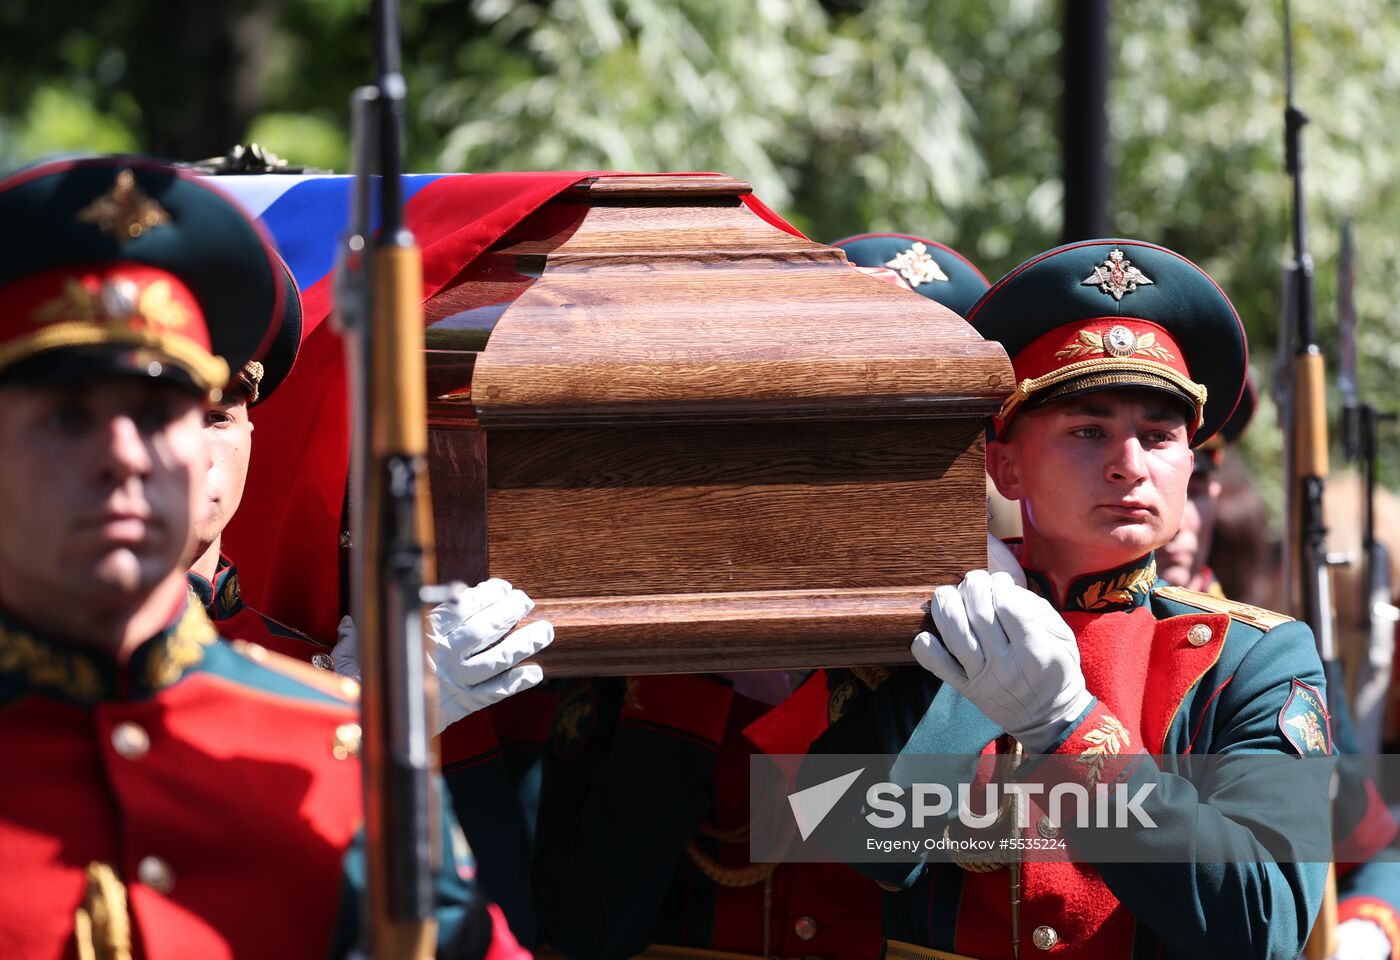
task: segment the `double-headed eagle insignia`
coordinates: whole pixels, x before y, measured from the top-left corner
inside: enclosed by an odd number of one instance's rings
[[[932,282],[950,282],[949,278],[936,261],[928,252],[927,247],[924,243],[916,241],[907,249],[898,254],[884,265],[898,272],[912,287]]]
[[[1114,248],[1102,264],[1096,265],[1089,277],[1080,282],[1084,286],[1096,286],[1103,292],[1112,296],[1116,301],[1120,301],[1124,296],[1133,292],[1141,285],[1150,285],[1154,282],[1128,260],[1120,249]]]
[[[80,222],[95,224],[99,230],[111,234],[119,244],[138,237],[149,230],[169,222],[170,214],[137,185],[133,172],[129,169],[120,171],[113,186],[107,193],[94,200],[77,215]]]

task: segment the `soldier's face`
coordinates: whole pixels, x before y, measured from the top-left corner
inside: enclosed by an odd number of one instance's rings
[[[241,503],[249,467],[253,426],[249,419],[246,400],[239,394],[235,394],[236,399],[215,405],[207,410],[204,417],[204,433],[209,445],[210,466],[206,476],[206,494],[209,514],[196,525],[196,553],[201,554],[219,537]]]
[[[1128,562],[1166,543],[1179,527],[1195,456],[1189,447],[1184,407],[1156,391],[1126,390],[1101,392],[1051,403],[1020,414],[1004,440],[988,444],[988,469],[1002,495],[1022,502],[1026,558],[1040,568],[1074,574],[1106,569]]]
[[[202,484],[209,465],[202,428],[202,403],[190,393],[167,384],[128,378],[111,378],[60,388],[8,387],[0,391],[0,591],[0,600],[43,628],[45,614],[72,604],[87,609],[119,608],[141,598],[179,567],[192,542],[193,519],[204,507]]]

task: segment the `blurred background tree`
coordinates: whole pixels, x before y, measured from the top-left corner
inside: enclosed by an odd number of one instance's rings
[[[928,234],[965,251],[992,278],[1059,240],[1062,195],[1059,142],[1061,24],[1067,0],[416,0],[403,0],[403,47],[411,97],[410,164],[418,170],[580,169],[719,170],[752,181],[758,194],[817,240],[886,228]],[[345,170],[347,93],[372,75],[365,0],[67,0],[53,4],[0,0],[0,164],[11,166],[55,151],[144,149],[188,159],[220,154],[235,142],[254,140],[297,163]],[[1197,0],[1131,5],[1113,3],[1110,103],[1113,230],[1160,241],[1195,258],[1229,290],[1250,331],[1254,368],[1266,385],[1271,377],[1280,295],[1280,264],[1288,249],[1288,185],[1282,169],[1283,54],[1279,6],[1250,0]],[[1335,341],[1335,259],[1341,218],[1355,214],[1363,388],[1380,407],[1393,403],[1400,372],[1400,317],[1390,299],[1400,272],[1400,113],[1400,20],[1391,0],[1295,0],[1298,98],[1314,121],[1305,133],[1319,316],[1324,338]],[[1255,429],[1245,452],[1277,484],[1277,431]],[[1394,481],[1400,460],[1390,442],[1383,476]],[[1273,419],[1266,402],[1259,426]]]

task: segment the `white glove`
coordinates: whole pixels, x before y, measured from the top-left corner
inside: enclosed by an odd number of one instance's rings
[[[935,589],[930,609],[937,633],[920,632],[910,648],[919,663],[962,694],[1033,753],[1048,749],[1092,702],[1082,674],[1076,638],[1070,628],[1046,600],[1015,584],[1008,572],[970,571],[958,587],[945,586]]]
[[[527,596],[502,579],[490,579],[435,607],[428,615],[429,667],[437,675],[438,703],[435,734],[458,720],[482,708],[541,683],[543,670],[535,664],[518,665],[553,642],[553,627],[548,621],[536,621],[514,632],[510,631],[535,605]],[[359,679],[358,638],[351,618],[344,617],[338,628],[339,640],[331,654],[336,672]]]
[[[333,669],[339,674],[359,681],[360,673],[357,632],[353,619],[346,614],[337,625],[337,642],[333,648],[331,654]]]
[[[988,569],[990,573],[1004,572],[1010,575],[1014,582],[1021,587],[1026,587],[1027,583],[1026,575],[1018,560],[1007,545],[997,538],[988,533],[987,537],[988,557]]]
[[[434,645],[429,658],[438,676],[440,707],[438,713],[439,731],[459,719],[486,706],[537,685],[544,678],[540,666],[532,664],[516,666],[548,646],[554,638],[553,626],[542,619],[515,631],[515,626],[535,605],[524,592],[513,588],[506,580],[492,578],[433,609],[429,615],[429,635]]]
[[[1337,947],[1328,960],[1386,960],[1391,956],[1390,941],[1383,929],[1373,921],[1359,918],[1353,918],[1340,923],[1336,930]]]

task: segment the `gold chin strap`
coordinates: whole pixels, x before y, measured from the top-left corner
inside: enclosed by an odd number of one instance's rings
[[[1193,429],[1199,429],[1203,422],[1207,393],[1205,385],[1193,381],[1169,366],[1152,361],[1129,358],[1116,359],[1110,361],[1096,358],[1069,364],[1038,377],[1022,379],[1004,402],[997,416],[1004,424],[1026,402],[1037,393],[1078,377],[1092,377],[1093,385],[1102,388],[1141,386],[1141,378],[1134,374],[1146,374],[1174,385],[1192,400],[1197,415]]]
[[[87,888],[83,903],[75,910],[75,939],[79,960],[131,960],[132,954],[130,919],[128,914],[126,889],[112,866],[95,860],[86,869]]]

